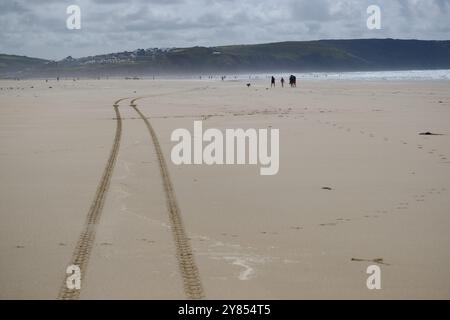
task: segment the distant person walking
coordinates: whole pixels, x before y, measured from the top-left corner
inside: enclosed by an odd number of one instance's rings
[[[284,84],[285,82],[284,78],[281,78],[281,82],[282,88],[284,88]]]
[[[289,79],[289,83],[291,87],[296,87],[296,77],[293,75],[291,75]]]
[[[273,75],[271,78],[271,87],[275,87],[276,86],[275,82],[275,78]]]

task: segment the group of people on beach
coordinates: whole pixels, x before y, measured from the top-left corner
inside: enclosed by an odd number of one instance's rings
[[[289,80],[289,85],[292,87],[296,87],[296,76],[292,75],[290,75]],[[271,87],[275,87],[276,85],[276,80],[274,76],[272,76],[271,79]],[[281,86],[284,87],[285,81],[286,80],[282,77],[280,81],[281,82]]]

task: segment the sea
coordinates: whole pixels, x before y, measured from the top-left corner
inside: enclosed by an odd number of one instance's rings
[[[416,80],[420,81],[433,80],[450,80],[450,69],[442,69],[440,70],[413,70],[391,71],[375,71],[353,72],[319,72],[297,73],[293,73],[298,79],[311,80],[346,80],[369,81],[412,81]],[[227,76],[226,80],[239,79],[237,80],[253,79],[253,80],[270,78],[272,76],[278,79],[284,77],[287,81],[290,74],[288,73],[283,74],[279,73],[274,74],[262,74]]]

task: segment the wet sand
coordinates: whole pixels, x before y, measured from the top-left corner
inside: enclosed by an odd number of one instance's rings
[[[64,283],[66,268],[77,255],[86,262],[79,299],[180,299],[199,296],[209,299],[263,299],[356,298],[369,299],[450,298],[450,214],[450,82],[413,82],[300,81],[296,89],[268,88],[268,82],[256,81],[247,89],[246,81],[122,80],[28,81],[0,81],[0,299],[20,298],[57,299]],[[203,120],[204,128],[278,128],[280,132],[280,170],[276,176],[260,176],[258,166],[244,165],[212,166],[203,165],[175,166],[170,159],[172,130],[180,128],[192,129],[194,120]],[[176,206],[170,210],[170,194],[162,176],[161,161],[146,123],[130,104],[134,98],[137,108],[149,121],[157,137],[167,168]],[[378,263],[382,273],[382,290],[367,290],[366,267]],[[120,144],[108,177],[104,176],[117,134],[118,119],[113,105],[118,99],[121,125]],[[95,212],[95,224],[86,222],[104,178],[104,199]],[[81,251],[76,249],[87,229],[89,234]],[[424,131],[443,135],[420,135]]]

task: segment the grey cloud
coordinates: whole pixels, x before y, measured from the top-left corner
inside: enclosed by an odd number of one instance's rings
[[[81,56],[140,48],[159,47],[253,43],[293,40],[308,40],[328,38],[386,38],[449,39],[450,29],[448,17],[450,10],[450,0],[253,0],[39,0],[0,0],[0,52],[59,59],[68,55]],[[78,4],[81,8],[82,30],[69,30],[65,29],[66,7],[71,4]],[[380,5],[382,12],[382,30],[370,30],[366,29],[367,7],[372,4]]]

